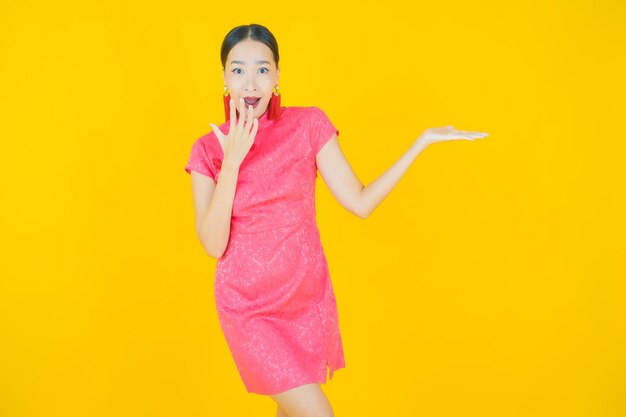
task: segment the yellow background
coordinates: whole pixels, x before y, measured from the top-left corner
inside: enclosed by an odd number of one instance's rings
[[[274,416],[275,406],[269,397],[246,394],[218,325],[213,295],[214,260],[205,255],[194,233],[190,178],[183,170],[193,141],[224,120],[219,50],[225,34],[237,24],[265,24],[279,40],[283,106],[320,106],[340,131],[339,142],[360,179],[367,185],[390,166],[426,128],[450,124],[459,129],[489,132],[487,139],[438,143],[424,150],[391,194],[366,221],[347,213],[318,178],[318,221],[337,297],[347,366],[324,387],[337,416],[617,417],[626,415],[625,204],[624,186],[625,6],[616,0],[498,2],[445,0],[433,2],[168,2],[75,2],[3,1],[0,6],[1,152],[0,413],[3,417]]]

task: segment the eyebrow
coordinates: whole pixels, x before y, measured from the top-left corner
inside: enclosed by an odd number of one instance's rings
[[[231,65],[236,64],[245,64],[245,61],[241,61],[235,60],[231,62]],[[262,60],[258,60],[260,61],[256,61],[256,64],[270,64],[270,62]]]

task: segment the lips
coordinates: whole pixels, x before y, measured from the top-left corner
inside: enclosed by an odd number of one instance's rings
[[[260,99],[260,97],[256,97],[250,96],[248,97],[244,97],[244,100],[247,105],[253,105],[257,103]]]

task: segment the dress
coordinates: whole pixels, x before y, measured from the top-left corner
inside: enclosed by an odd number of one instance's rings
[[[315,157],[324,144],[338,131],[319,107],[281,107],[281,120],[268,119],[268,112],[259,118],[259,125],[254,143],[240,166],[232,213],[229,243],[223,255],[218,260],[215,273],[214,292],[219,323],[241,378],[248,392],[266,395],[276,394],[307,383],[327,383],[327,366],[332,380],[333,371],[345,367],[336,300],[316,220],[315,191],[317,172]],[[195,140],[185,170],[188,174],[193,170],[219,181],[223,151],[215,133],[211,132]],[[229,121],[217,127],[225,134],[229,133]]]

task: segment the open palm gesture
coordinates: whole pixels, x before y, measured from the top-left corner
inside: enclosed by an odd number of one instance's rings
[[[472,140],[488,136],[488,134],[484,132],[470,131],[465,131],[454,129],[452,125],[439,128],[432,128],[426,129],[418,139],[427,145],[429,144],[453,140]]]

